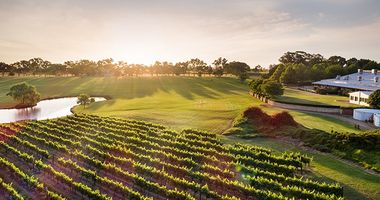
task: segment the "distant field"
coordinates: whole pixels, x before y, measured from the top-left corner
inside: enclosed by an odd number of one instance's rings
[[[293,88],[286,87],[284,93],[284,95],[276,97],[275,100],[278,100],[283,102],[296,103],[308,104],[317,105],[329,105],[347,107],[357,107],[355,106],[357,105],[348,103],[348,97],[335,95],[322,95],[309,92],[303,91]]]
[[[19,82],[26,81],[33,85],[35,85],[44,98],[64,96],[76,96],[81,93],[100,96],[110,96],[112,99],[106,102],[102,102],[96,103],[85,109],[78,107],[75,111],[79,112],[94,113],[104,116],[113,116],[136,119],[147,120],[158,123],[164,123],[174,128],[194,127],[219,132],[227,128],[229,124],[241,110],[245,108],[252,103],[252,98],[248,94],[248,88],[245,84],[234,78],[209,78],[187,77],[174,77],[112,78],[80,78],[76,77],[66,78],[30,78],[0,78],[0,107],[11,106],[16,103],[10,98],[5,96],[11,85]]]
[[[247,86],[236,79],[232,78],[209,78],[187,77],[165,77],[123,78],[65,77],[46,78],[40,77],[7,78],[0,78],[0,107],[14,106],[16,103],[9,97],[5,96],[11,85],[24,81],[28,82],[36,86],[43,98],[66,96],[76,96],[81,93],[87,93],[91,95],[104,96],[109,96],[113,98],[109,101],[96,103],[85,109],[78,107],[74,110],[77,112],[83,112],[106,116],[112,116],[144,120],[165,124],[177,129],[188,127],[197,128],[219,133],[228,128],[233,119],[244,109],[249,106],[258,106],[264,104],[249,95]],[[336,131],[356,131],[352,125],[341,121],[324,117],[317,114],[311,114],[294,111],[289,112],[295,117],[296,121],[310,128],[318,128],[329,132],[333,126]],[[270,113],[280,112],[282,109],[270,108],[262,106],[264,110]]]

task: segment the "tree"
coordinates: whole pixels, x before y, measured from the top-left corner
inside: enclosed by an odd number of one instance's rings
[[[265,79],[260,78],[259,79],[253,80],[249,83],[249,86],[252,91],[253,92],[257,94],[262,94],[261,85],[263,84],[264,80]]]
[[[248,75],[247,74],[250,69],[249,65],[243,62],[232,61],[234,62],[230,62],[226,67],[225,66],[226,72],[239,77],[241,80],[245,80],[246,79]]]
[[[84,106],[85,109],[86,105],[90,104],[92,101],[90,98],[90,96],[86,94],[81,94],[76,98],[78,98],[77,103]]]
[[[343,67],[341,65],[337,64],[333,65],[328,66],[325,70],[325,73],[328,78],[334,78],[338,75],[341,75],[343,72]]]
[[[273,81],[267,81],[261,85],[261,91],[265,94],[271,97],[278,95],[282,95],[284,91],[284,90],[281,84],[277,82]]]
[[[296,83],[298,82],[302,82],[306,81],[311,80],[310,73],[310,68],[303,64],[293,64],[292,67],[293,68],[295,73],[294,75],[296,78]]]
[[[317,63],[319,64],[314,64],[311,69],[311,80],[315,81],[316,80],[320,80],[326,77],[325,72],[325,70],[327,67],[328,66],[327,63]]]
[[[0,72],[2,75],[3,77],[5,74],[5,73],[10,71],[11,67],[11,66],[3,62],[0,62]]]
[[[280,64],[275,67],[275,71],[273,73],[269,78],[269,80],[276,81],[277,83],[280,79],[280,77],[282,73],[285,69],[286,68],[284,64]]]
[[[217,77],[221,77],[223,75],[224,71],[222,68],[216,67],[218,68],[214,68],[212,74],[213,72],[213,75]]]
[[[180,62],[176,63],[173,67],[173,73],[178,76],[182,74],[186,74],[188,67],[188,63],[186,62]]]
[[[331,57],[327,59],[327,63],[330,65],[334,65],[339,64],[341,66],[345,66],[347,63],[346,59],[344,57],[338,56],[331,56]]]
[[[295,71],[293,67],[292,66],[288,66],[282,73],[280,77],[280,82],[286,84],[292,84],[297,83],[297,77],[295,75]]]
[[[371,94],[370,95],[368,101],[368,103],[371,107],[376,108],[380,108],[380,90],[377,90],[375,91]]]
[[[258,65],[254,67],[253,70],[254,72],[258,72],[263,71],[263,67],[260,65]]]
[[[13,85],[10,89],[9,93],[7,93],[7,96],[9,96],[13,97],[13,99],[20,101],[22,105],[31,106],[36,105],[40,100],[40,95],[37,91],[35,87],[26,83],[18,83],[20,84]]]
[[[269,68],[268,73],[267,73],[263,75],[262,74],[262,78],[267,79],[271,77],[275,72],[277,69],[279,65],[272,64],[268,66],[270,67]]]
[[[216,76],[221,77],[223,75],[225,68],[228,64],[228,60],[225,58],[220,57],[214,61],[213,64],[215,68],[214,67],[213,74]]]
[[[303,64],[307,66],[312,66],[317,63],[323,62],[324,60],[323,56],[322,56],[319,54],[313,54],[307,53],[303,51],[296,51],[294,52],[287,52],[282,56],[280,57],[279,61],[284,64],[290,64],[288,63],[297,64]]]
[[[188,65],[190,69],[196,73],[199,77],[203,76],[201,75],[206,72],[208,68],[206,63],[204,61],[197,58],[193,59],[192,59],[189,61],[188,62],[189,65]]]
[[[112,58],[100,60],[96,63],[97,65],[97,70],[96,70],[98,75],[104,76],[108,76],[115,75],[115,70],[116,66],[113,62],[113,59]]]

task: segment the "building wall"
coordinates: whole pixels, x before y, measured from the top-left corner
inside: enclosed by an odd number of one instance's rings
[[[360,92],[354,92],[356,93],[351,93],[349,96],[349,103],[356,104],[356,105],[369,106],[369,104],[367,103],[369,96]]]

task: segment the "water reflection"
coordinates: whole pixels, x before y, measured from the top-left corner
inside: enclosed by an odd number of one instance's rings
[[[69,97],[67,98],[63,98],[47,100],[40,101],[36,106],[31,108],[15,109],[0,109],[0,123],[6,123],[29,119],[38,120],[55,118],[64,116],[71,115],[71,108],[77,105],[77,97]],[[101,97],[95,97],[95,102],[107,100],[105,98]]]
[[[33,107],[32,108],[18,109],[17,110],[16,115],[16,119],[20,120],[31,119],[37,119],[38,116],[41,111],[41,108]]]

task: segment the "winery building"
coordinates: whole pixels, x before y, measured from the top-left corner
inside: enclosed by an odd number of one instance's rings
[[[340,88],[351,89],[354,91],[374,91],[378,89],[380,89],[380,81],[379,83],[380,73],[375,69],[369,70],[365,70],[359,69],[357,73],[342,76],[338,75],[336,78],[330,79],[326,79],[315,82],[313,82],[313,85],[317,86],[326,87],[333,87]]]
[[[374,91],[380,89],[380,74],[377,69],[367,70],[358,69],[357,73],[342,76],[338,75],[336,78],[330,79],[326,79],[315,82],[313,82],[314,87],[319,87],[332,88],[343,89],[351,91],[349,94],[349,102],[358,105],[369,106],[367,102],[370,94]]]

